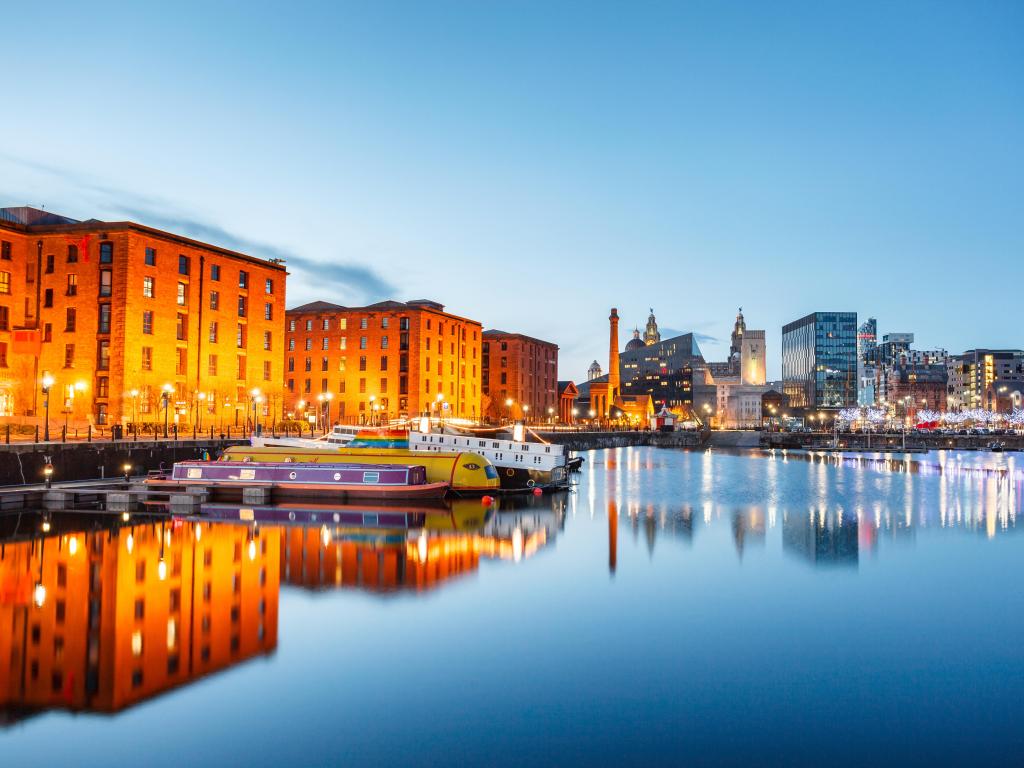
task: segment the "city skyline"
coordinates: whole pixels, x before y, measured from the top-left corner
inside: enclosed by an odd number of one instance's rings
[[[0,128],[0,199],[3,205],[34,204],[76,218],[129,219],[263,257],[285,256],[289,267],[288,306],[319,299],[357,306],[385,299],[433,298],[491,328],[510,328],[560,345],[560,377],[581,381],[591,360],[603,357],[606,308],[617,305],[627,333],[653,307],[665,332],[695,332],[707,360],[725,359],[736,306],[766,334],[768,377],[779,379],[781,326],[812,311],[852,311],[879,319],[879,333],[913,331],[921,348],[1022,347],[1012,302],[993,301],[988,285],[993,279],[1014,286],[1023,278],[1020,180],[1024,162],[1017,140],[1024,117],[1018,86],[1020,7],[998,3],[975,15],[970,6],[874,5],[844,11],[799,4],[802,11],[652,6],[624,17],[611,6],[473,9],[455,3],[394,9],[317,7],[288,19],[263,6],[211,13],[207,24],[196,24],[190,11],[83,9],[57,4],[66,23],[51,31],[46,57],[34,55],[40,20],[20,8],[5,14],[11,56],[33,63],[33,78],[12,79],[7,95],[12,108]],[[119,57],[82,56],[79,42],[91,36],[121,39]],[[101,83],[119,98],[99,100],[75,82]],[[151,38],[129,33],[141,20],[157,31]],[[61,93],[63,120],[51,107],[54,90]],[[274,47],[272,64],[259,52]]]

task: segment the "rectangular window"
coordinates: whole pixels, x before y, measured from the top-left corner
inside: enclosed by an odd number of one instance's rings
[[[368,327],[368,318],[364,317],[363,316],[360,320],[359,328],[362,329],[367,329]]]
[[[77,274],[72,273],[67,275],[67,279],[66,296],[73,296],[77,295]]]
[[[9,309],[8,307],[0,305],[0,331],[6,331],[10,329]],[[68,311],[73,313],[73,309]]]
[[[110,264],[113,260],[113,244],[110,242],[104,242],[100,244],[100,264]]]
[[[322,319],[322,330],[325,331],[329,331],[330,327],[330,319],[326,317]]]
[[[308,332],[312,331],[313,327],[313,323],[312,319],[307,319],[305,322],[305,330]]]
[[[8,368],[7,355],[7,342],[0,342],[0,368]]]
[[[177,304],[180,306],[184,306],[186,303],[186,284],[181,282],[177,283]]]
[[[145,371],[152,371],[152,347],[141,347],[141,368]]]
[[[176,340],[183,341],[187,340],[187,315],[179,313],[178,312],[176,322]]]
[[[293,356],[288,358],[287,366],[287,370],[289,373],[294,372],[294,360]]]
[[[400,317],[400,322],[399,329],[402,331],[408,331],[410,327],[410,322],[408,317]]]
[[[288,324],[288,328],[289,332],[294,332],[296,329],[296,320],[293,318],[289,320]]]
[[[240,288],[248,288],[248,273],[245,271],[239,271],[239,282],[238,284]]]
[[[0,241],[0,259],[7,260],[12,260],[12,246],[10,242],[6,241]]]
[[[387,391],[387,378],[380,378],[380,393],[384,395]]]
[[[53,308],[53,289],[47,288],[44,292],[44,301],[43,306],[47,308]]]
[[[268,351],[271,350],[272,338],[272,333],[269,331],[264,331],[264,339],[263,348]]]
[[[97,397],[106,398],[109,396],[109,379],[106,377],[99,377],[97,380]]]
[[[367,337],[365,336],[361,336],[360,339],[359,348],[362,349],[366,349],[367,347]]]
[[[295,349],[295,340],[293,337],[288,339],[288,350],[290,351],[294,351]]]
[[[210,264],[210,277],[211,281],[220,281],[220,266],[216,264]]]
[[[359,393],[366,393],[366,378],[359,378]],[[363,406],[362,402],[360,405]]]
[[[389,317],[385,316],[381,318],[381,328],[384,329],[388,329],[389,327]]]
[[[150,336],[153,332],[153,321],[154,313],[146,309],[143,313],[142,333]]]
[[[100,275],[99,295],[102,297],[107,297],[112,295],[112,274],[111,270],[101,270]]]
[[[178,270],[179,274],[184,275],[189,275],[190,271],[190,257],[183,255],[179,255],[178,266]]]
[[[327,337],[323,337],[322,340],[322,350],[326,351],[329,350],[329,338]]]
[[[339,345],[339,349],[342,350],[346,350],[347,348],[347,338],[345,337],[341,337],[340,340]]]
[[[54,272],[54,254],[47,254],[45,262],[45,273],[50,274]]]
[[[75,344],[65,344],[65,353],[64,368],[72,368],[74,364]]]
[[[154,278],[149,276],[145,276],[143,280],[143,296],[149,298],[154,298]]]
[[[245,296],[238,296],[238,317],[246,317],[246,305],[247,301]]]
[[[109,370],[109,340],[101,340],[98,345],[97,368],[101,370]]]
[[[264,361],[263,366],[263,381],[270,381],[272,373],[272,366],[271,361]]]
[[[312,348],[312,339],[307,337],[305,340],[305,350],[309,352]]]
[[[236,379],[240,381],[246,381],[246,356],[242,355],[237,356]]]
[[[408,376],[400,376],[399,381],[399,395],[408,395]]]
[[[326,357],[322,357],[321,368],[321,372],[325,372],[329,370],[329,358]]]
[[[187,375],[187,348],[179,348],[175,351],[177,352],[176,371],[176,375],[181,376]]]
[[[149,247],[145,247],[145,265],[150,266],[156,266],[156,249]]]
[[[0,294],[7,295],[11,294],[11,276],[10,272],[6,272],[0,271]]]
[[[243,324],[238,324],[236,332],[236,348],[245,348],[246,344],[246,326]]]
[[[219,310],[219,291],[211,291],[209,299],[209,308],[212,310]]]
[[[387,356],[380,356],[380,362],[379,371],[387,371],[388,367],[388,360]]]
[[[347,330],[347,318],[341,317],[343,318],[339,318],[339,330]]]
[[[367,367],[367,360],[366,356],[359,356],[359,371],[366,371]]]
[[[209,328],[209,339],[210,343],[217,343],[218,339],[218,323],[215,321],[210,323]]]
[[[76,308],[66,308],[66,323],[65,332],[75,332],[76,328]],[[6,308],[3,308],[4,315],[6,316]],[[3,325],[0,325],[0,329],[5,329]]]
[[[43,342],[52,342],[52,323],[45,323],[43,331]]]
[[[110,333],[111,319],[111,304],[99,304],[98,333],[106,334]]]
[[[389,346],[389,339],[387,335],[381,336],[381,349],[387,349]]]
[[[311,371],[311,359],[310,357],[306,357],[304,363],[304,369],[307,373]]]
[[[268,278],[265,281],[265,293],[269,295],[273,294],[273,280]]]
[[[216,354],[210,354],[208,357],[208,375],[213,377],[217,376],[218,360]]]
[[[273,303],[265,303],[265,320],[273,320]]]

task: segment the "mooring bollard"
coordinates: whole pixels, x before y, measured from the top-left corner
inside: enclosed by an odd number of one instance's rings
[[[39,443],[39,427],[37,424],[35,427],[35,437],[34,441],[35,443]]]
[[[92,426],[91,424],[87,426],[87,442],[91,442],[92,440]]]
[[[62,444],[67,442],[67,428],[66,426],[62,426],[61,433],[61,440]]]
[[[5,442],[6,444],[10,444],[10,424],[6,425],[5,434]]]

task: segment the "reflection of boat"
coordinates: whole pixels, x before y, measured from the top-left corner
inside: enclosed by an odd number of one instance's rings
[[[584,461],[583,457],[575,456],[568,459],[567,464],[567,468],[569,472],[576,472],[580,470]]]
[[[318,463],[280,462],[216,462],[186,461],[175,463],[169,483],[185,485],[200,485],[215,490],[245,487],[267,487],[280,496],[314,495],[337,498],[388,498],[399,499],[422,498],[440,498],[447,492],[448,484],[444,482],[427,483],[425,467],[388,464],[354,464],[332,465]]]
[[[254,506],[220,503],[203,504],[201,517],[224,522],[243,522],[265,525],[332,526],[354,527],[362,529],[390,529],[405,530],[418,529],[426,526],[428,520],[435,517],[445,520],[451,515],[449,509],[442,503],[415,505],[357,504],[349,505],[311,503],[301,504],[259,505]]]
[[[465,452],[415,453],[401,448],[365,449],[344,447],[329,451],[271,447],[234,446],[225,450],[221,457],[220,462],[275,462],[336,465],[347,464],[372,465],[415,465],[425,467],[427,483],[448,483],[454,493],[477,493],[497,490],[499,484],[497,472],[492,464],[485,458],[475,453]]]

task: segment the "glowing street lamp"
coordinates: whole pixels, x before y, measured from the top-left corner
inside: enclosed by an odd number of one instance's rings
[[[258,419],[258,406],[262,401],[261,392],[259,388],[253,388],[250,392],[251,399],[253,404],[253,432],[257,431]]]
[[[49,395],[51,387],[55,384],[55,378],[47,372],[42,378],[42,391],[44,398],[45,419],[44,434],[44,441],[48,442],[50,440],[49,429]]]
[[[207,397],[207,393],[201,391],[197,393],[197,398],[199,402],[197,409],[197,421],[196,426],[200,431],[202,428],[202,412],[205,407]]]

